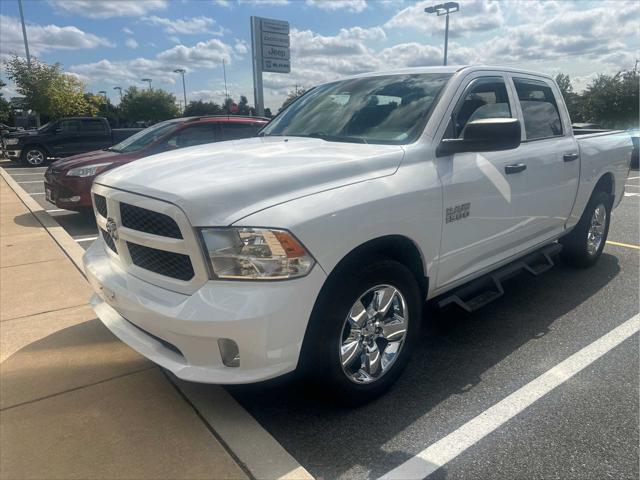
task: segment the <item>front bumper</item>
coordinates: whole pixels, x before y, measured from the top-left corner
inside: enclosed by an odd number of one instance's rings
[[[50,168],[45,174],[44,180],[45,188],[52,192],[53,202],[58,208],[73,210],[78,210],[92,208],[91,191],[92,184],[95,177],[66,177],[65,172],[59,173],[53,173]]]
[[[97,240],[86,252],[83,260],[87,276],[96,293],[92,298],[92,305],[98,317],[119,338],[141,354],[185,380],[207,383],[234,384],[249,383],[270,379],[294,370],[297,364],[309,317],[317,296],[326,278],[324,272],[316,265],[307,277],[293,280],[273,282],[208,281],[192,295],[186,295],[161,288],[141,280],[121,270],[112,263],[105,252],[102,240]],[[217,340],[222,338],[234,340],[239,348],[240,363],[238,367],[228,367],[223,364]]]
[[[22,151],[23,150],[9,149],[8,148],[2,151],[5,157],[11,160],[17,161],[20,160]]]

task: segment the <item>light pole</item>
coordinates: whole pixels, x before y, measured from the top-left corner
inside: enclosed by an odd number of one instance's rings
[[[107,92],[105,91],[99,91],[98,93],[103,95],[105,100],[105,108],[108,113],[108,101]]]
[[[184,103],[185,109],[187,105],[186,89],[185,82],[185,76],[186,70],[181,68],[174,70],[174,73],[178,73],[181,74],[182,78],[183,87]]]
[[[456,2],[446,2],[446,3],[434,5],[426,8],[423,10],[427,13],[435,13],[439,16],[446,15],[445,30],[444,55],[444,61],[443,65],[447,65],[448,38],[449,24],[449,14],[459,11],[459,4]]]
[[[21,19],[22,29],[26,55],[28,68],[30,69],[31,65],[30,52],[29,53],[28,41],[23,11],[22,0],[18,0],[19,10],[20,15]]]
[[[146,82],[148,82],[149,86],[149,90],[151,90],[152,86],[151,88],[152,79],[148,78],[145,78],[141,79],[141,81]]]
[[[119,91],[119,93],[120,102],[122,102],[122,87],[117,86],[112,89],[117,90]]]

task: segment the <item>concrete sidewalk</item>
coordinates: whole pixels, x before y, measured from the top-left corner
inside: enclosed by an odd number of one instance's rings
[[[42,478],[87,479],[102,478],[243,479],[247,476],[158,367],[146,360],[117,339],[97,320],[87,303],[91,292],[82,274],[4,179],[0,180],[0,479]]]

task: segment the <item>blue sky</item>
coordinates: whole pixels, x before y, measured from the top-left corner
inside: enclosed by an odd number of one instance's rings
[[[65,70],[85,81],[88,91],[106,90],[114,103],[119,102],[114,86],[143,85],[140,78],[152,77],[153,85],[173,92],[181,99],[181,84],[173,69],[181,67],[188,70],[186,77],[188,99],[223,101],[222,60],[226,63],[229,92],[235,97],[244,94],[252,101],[249,16],[254,15],[285,20],[291,23],[292,74],[265,74],[265,105],[276,110],[294,85],[307,86],[361,72],[410,66],[436,65],[441,64],[444,18],[423,13],[423,8],[435,2],[404,0],[23,0],[31,53],[46,62],[61,62]],[[485,63],[514,65],[554,74],[560,71],[570,74],[579,91],[597,74],[632,69],[640,51],[640,2],[617,0],[610,1],[460,0],[460,12],[451,15],[449,64]],[[1,0],[0,5],[0,59],[12,54],[24,55],[17,0]],[[16,94],[10,83],[3,91],[8,97]]]

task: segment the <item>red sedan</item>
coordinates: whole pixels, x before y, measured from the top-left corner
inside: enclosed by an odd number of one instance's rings
[[[95,177],[105,171],[144,157],[174,149],[214,142],[253,137],[269,120],[258,117],[230,116],[209,116],[178,118],[159,123],[140,132],[109,148],[73,156],[54,162],[45,173],[45,189],[46,199],[60,208],[78,211],[83,211],[92,207],[90,192],[92,183]]]

